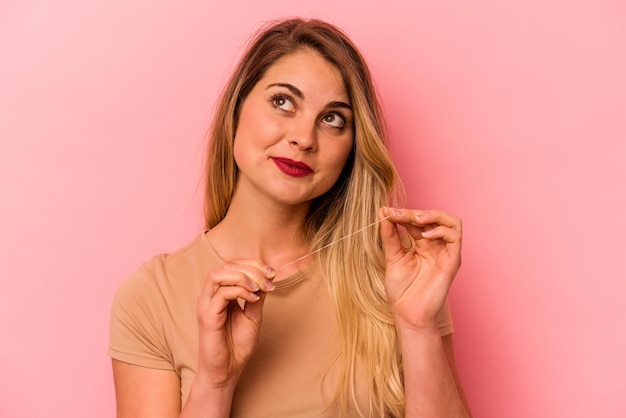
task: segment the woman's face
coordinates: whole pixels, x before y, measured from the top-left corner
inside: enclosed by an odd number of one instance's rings
[[[328,191],[338,179],[351,151],[353,143],[353,115],[350,100],[338,69],[312,50],[304,50],[284,57],[271,66],[242,103],[234,144],[234,156],[239,172],[237,192],[252,193],[252,197],[267,198],[282,204],[293,205],[308,204],[313,199]]]

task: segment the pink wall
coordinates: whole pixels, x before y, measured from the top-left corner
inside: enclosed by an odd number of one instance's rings
[[[476,417],[625,417],[626,354],[624,237],[626,232],[626,10],[622,2],[605,0],[502,2],[386,1],[384,6],[322,0],[295,5],[293,1],[242,2],[154,1],[3,0],[0,4],[0,318],[0,417],[110,417],[114,414],[113,386],[106,352],[109,302],[117,285],[144,260],[157,252],[174,250],[195,235],[200,227],[199,176],[204,139],[216,95],[252,29],[269,18],[298,14],[323,17],[343,27],[361,47],[372,66],[385,106],[397,161],[415,207],[439,207],[461,215],[465,222],[464,264],[452,293],[460,371]]]

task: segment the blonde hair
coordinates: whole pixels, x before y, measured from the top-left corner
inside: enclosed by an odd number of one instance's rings
[[[226,86],[219,101],[211,131],[206,169],[205,211],[206,225],[210,229],[222,220],[228,210],[236,183],[237,171],[233,155],[233,142],[241,105],[254,86],[278,59],[305,49],[313,49],[340,71],[354,111],[354,144],[352,152],[336,184],[326,193],[313,201],[303,228],[304,239],[316,250],[345,236],[350,237],[320,251],[317,260],[333,301],[341,330],[340,373],[335,397],[345,409],[351,400],[356,405],[355,375],[357,362],[364,366],[371,395],[369,408],[382,417],[399,417],[404,415],[404,392],[401,359],[393,319],[386,299],[384,285],[384,259],[378,228],[370,228],[350,236],[361,227],[377,221],[377,208],[390,204],[397,204],[403,190],[388,152],[383,117],[369,71],[362,56],[347,36],[334,26],[318,20],[289,19],[272,25],[259,33],[243,56]]]

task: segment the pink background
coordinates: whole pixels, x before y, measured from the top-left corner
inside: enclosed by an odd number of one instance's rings
[[[106,355],[109,305],[116,286],[154,253],[175,250],[201,230],[200,177],[204,139],[217,95],[252,31],[267,19],[298,14],[325,18],[347,30],[371,63],[384,103],[398,164],[408,187],[411,207],[441,208],[463,216],[465,224],[464,264],[451,294],[460,372],[476,417],[626,417],[626,333],[625,268],[626,198],[626,6],[619,0],[533,0],[524,2],[478,1],[392,1],[378,2],[317,0],[297,4],[292,1],[161,1],[3,0],[0,4],[0,270],[0,417],[111,417],[115,411],[109,359]]]

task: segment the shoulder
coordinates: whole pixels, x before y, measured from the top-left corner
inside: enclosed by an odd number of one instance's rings
[[[198,237],[188,245],[170,254],[160,254],[147,261],[136,271],[124,280],[117,290],[111,306],[110,335],[109,352],[113,358],[129,363],[158,368],[170,368],[173,363],[173,357],[168,341],[171,333],[177,330],[177,321],[181,318],[193,320],[196,300],[207,270],[211,267],[212,259],[203,246],[202,240]]]
[[[183,285],[190,285],[212,265],[212,259],[205,245],[202,234],[196,237],[187,245],[171,253],[158,254],[142,264],[141,267],[124,280],[117,291],[117,295],[121,295],[138,293],[145,295],[157,290],[161,295],[164,290],[171,290],[175,287]]]
[[[120,318],[141,318],[156,323],[163,321],[164,317],[175,313],[181,307],[191,304],[195,306],[195,299],[201,289],[208,270],[216,263],[204,245],[203,233],[187,245],[170,254],[159,254],[142,264],[140,268],[125,279],[118,288],[112,303],[112,316]]]

